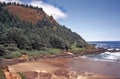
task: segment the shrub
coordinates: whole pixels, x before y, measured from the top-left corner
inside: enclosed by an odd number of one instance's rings
[[[82,41],[83,40],[79,40],[75,43],[77,43],[76,46],[76,47],[81,48],[86,48],[87,46],[86,42]]]
[[[65,49],[65,47],[69,47],[68,46],[65,40],[64,40],[57,36],[51,36],[50,39],[50,41],[49,41],[52,47],[54,48]]]

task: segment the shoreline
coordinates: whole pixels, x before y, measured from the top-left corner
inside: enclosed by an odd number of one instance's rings
[[[110,74],[95,72],[94,70],[95,68],[97,65],[105,66],[103,65],[105,64],[98,61],[95,61],[88,59],[81,58],[81,60],[79,56],[82,56],[83,53],[78,53],[76,52],[72,53],[70,52],[66,52],[68,53],[59,54],[55,55],[39,56],[33,58],[34,60],[27,61],[19,58],[17,59],[11,59],[1,61],[4,62],[7,64],[10,71],[10,72],[14,73],[14,70],[18,70],[15,72],[21,72],[27,76],[27,77],[31,76],[28,74],[38,74],[38,72],[42,72],[42,73],[46,74],[47,71],[47,74],[51,75],[52,74],[58,74],[62,76],[63,76],[63,72],[65,75],[64,75],[66,78],[66,74],[68,76],[68,74],[72,73],[75,73],[74,76],[76,77],[80,77],[81,79],[88,78],[90,79],[95,78],[115,78],[115,76]],[[101,49],[98,49],[100,50],[83,51],[87,53],[84,53],[85,54],[90,54],[94,52],[96,53],[94,54],[98,54],[102,52],[103,51],[105,50]],[[107,63],[107,65],[111,65],[111,63]],[[94,65],[92,66],[91,64],[96,64],[94,68]],[[28,69],[24,69],[24,67],[28,67]],[[35,63],[37,67],[35,68],[34,69],[35,65],[34,65]],[[88,70],[92,68],[93,67],[93,69],[93,70]],[[78,58],[77,62],[76,59],[76,58]],[[75,69],[75,68],[79,68],[80,69]],[[116,69],[119,71],[120,70],[120,69]],[[73,63],[73,65],[70,64]],[[72,77],[73,75],[71,74],[71,75]],[[118,72],[118,73],[119,74],[120,72]],[[105,67],[107,67],[106,65]],[[117,65],[116,67],[118,67]],[[70,78],[70,74],[69,76]],[[119,75],[118,77],[120,77]],[[55,79],[57,79],[56,77]],[[67,77],[66,79],[68,79]],[[79,63],[81,64],[78,64]],[[44,65],[41,65],[42,64]],[[111,70],[111,67],[110,68]],[[53,69],[50,69],[51,68]]]
[[[29,79],[29,75],[30,76],[29,74],[32,74],[36,72],[37,72],[36,75],[38,72],[43,74],[47,74],[51,75],[52,78],[53,76],[53,74],[57,76],[57,77],[53,79],[58,79],[60,77],[61,77],[60,79],[85,79],[83,78],[87,79],[100,78],[113,78],[112,76],[104,74],[96,73],[88,71],[83,71],[85,72],[81,71],[83,70],[79,71],[69,68],[71,67],[70,64],[73,59],[74,58],[65,58],[63,59],[46,59],[38,61],[32,62],[20,63],[16,65],[11,65],[9,66],[9,70],[13,73],[17,72],[21,72],[25,74],[28,78]],[[70,77],[75,77],[73,78],[68,78]],[[48,78],[43,77],[46,79]],[[50,79],[52,79],[51,77]]]
[[[52,55],[38,55],[34,56],[24,55],[19,58],[5,59],[1,59],[0,62],[3,62],[7,65],[14,65],[19,63],[23,63],[27,61],[27,62],[31,61],[29,62],[34,61],[38,61],[46,59],[57,59],[70,58],[79,57],[80,56],[94,54],[98,54],[102,53],[106,51],[106,49],[103,49],[101,48],[99,49],[88,50],[82,51],[75,51],[65,52],[58,54],[53,55],[55,54]]]

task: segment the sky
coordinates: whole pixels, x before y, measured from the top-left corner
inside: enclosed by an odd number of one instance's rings
[[[13,2],[26,3],[30,5],[41,7],[42,7],[45,12],[49,15],[51,15],[62,25],[64,25],[69,28],[74,32],[78,33],[81,36],[87,41],[120,41],[120,0],[0,0],[0,1]]]

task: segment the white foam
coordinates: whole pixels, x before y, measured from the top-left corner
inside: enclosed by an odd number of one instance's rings
[[[113,60],[117,58],[116,57],[111,55],[109,57],[108,55],[105,59]]]
[[[86,57],[92,59],[93,59],[97,61],[99,60],[102,61],[100,60],[104,61],[117,62],[115,61],[120,62],[120,52],[113,52],[115,53],[108,52],[104,52],[106,53],[103,53],[95,55],[90,55]]]
[[[88,57],[84,55],[82,56],[80,57],[82,58],[86,58]]]
[[[107,49],[108,51],[112,51],[113,49],[112,47],[111,49]]]
[[[108,52],[103,53],[101,54],[103,59],[114,60],[120,60],[120,52],[116,52],[112,53]]]
[[[120,49],[116,48],[117,51],[120,51]]]

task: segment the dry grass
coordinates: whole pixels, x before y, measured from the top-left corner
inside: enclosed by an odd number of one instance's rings
[[[43,11],[39,11],[34,9],[22,7],[23,6],[13,5],[10,5],[6,6],[6,7],[11,14],[12,12],[12,14],[17,16],[22,20],[27,21],[25,22],[29,22],[33,24],[37,23],[38,21],[46,17],[47,19],[48,17],[49,21],[55,25],[57,25],[57,23],[55,19],[50,17],[45,13]],[[56,29],[56,28],[55,27],[55,29]]]
[[[26,21],[27,22],[32,22],[34,24],[38,22],[40,20],[46,16],[48,16],[44,14],[44,16],[42,12],[43,11],[38,11],[34,9],[26,8],[21,6],[13,5],[9,5],[7,6],[6,7],[10,13],[11,13],[17,16],[22,20]]]

